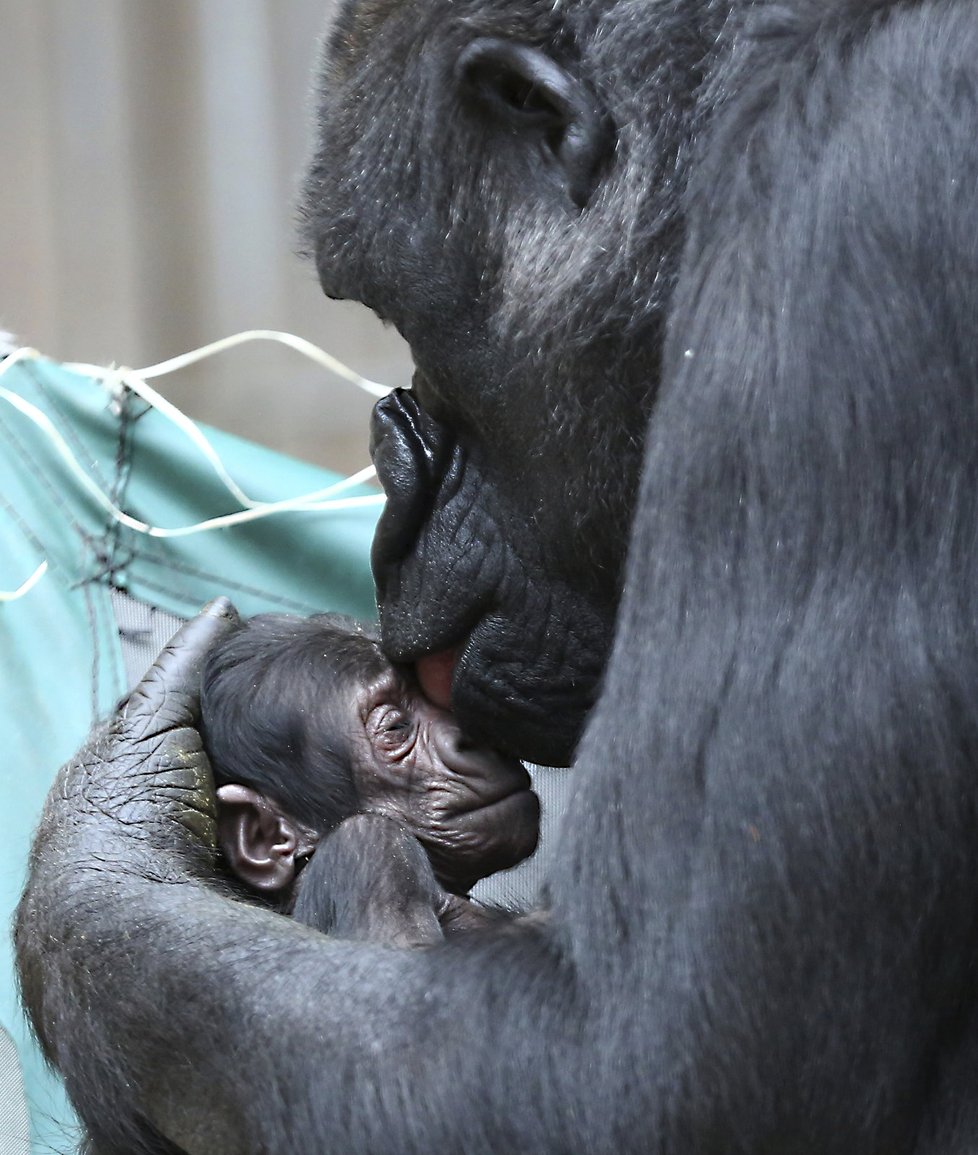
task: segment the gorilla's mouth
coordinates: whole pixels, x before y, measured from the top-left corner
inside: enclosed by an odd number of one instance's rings
[[[473,582],[461,579],[453,552],[460,546],[445,507],[457,496],[461,469],[460,449],[449,431],[428,413],[412,391],[397,389],[376,404],[371,421],[370,453],[387,500],[375,532],[371,557],[384,643],[392,660],[410,665],[420,658],[419,679],[431,686],[430,700],[442,706],[449,699],[452,675],[465,640],[482,615],[484,596],[473,597]]]
[[[415,672],[419,683],[427,699],[441,708],[450,711],[452,707],[452,682],[461,647],[454,647],[440,652],[419,657],[415,664]]]
[[[371,452],[387,501],[376,528],[371,555],[384,653],[396,664],[412,666],[427,700],[453,712],[467,736],[515,756],[550,765],[567,765],[596,691],[610,635],[608,616],[582,592],[550,578],[531,520],[500,501],[496,485],[474,461],[451,429],[431,414],[414,393],[398,389],[376,403],[371,424]]]

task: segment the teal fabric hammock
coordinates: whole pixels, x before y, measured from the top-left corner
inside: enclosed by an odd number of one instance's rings
[[[368,559],[370,542],[382,499],[361,489],[347,508],[319,500],[341,478],[214,429],[202,431],[223,467],[253,502],[276,502],[302,494],[318,494],[297,510],[250,509],[241,520],[193,533],[186,528],[242,509],[213,459],[183,428],[112,377],[104,381],[32,355],[0,362],[0,719],[3,734],[0,911],[8,927],[23,881],[31,834],[55,771],[77,748],[93,723],[106,715],[177,624],[215,595],[228,594],[244,615],[273,609],[305,614],[328,608],[367,618],[375,615]],[[0,938],[0,1043],[7,1032],[22,1063],[35,1153],[64,1152],[74,1145],[78,1132],[60,1086],[43,1065],[17,1004],[9,934]],[[0,1151],[27,1151],[9,1122],[0,1116]],[[148,527],[179,529],[170,537]]]

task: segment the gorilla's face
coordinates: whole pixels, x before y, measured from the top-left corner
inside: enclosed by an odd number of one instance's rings
[[[305,188],[306,233],[327,294],[360,299],[397,327],[411,345],[417,369],[413,390],[381,401],[374,416],[372,453],[389,498],[373,554],[384,648],[396,661],[413,662],[430,698],[453,707],[467,732],[525,758],[555,765],[569,761],[597,687],[612,632],[645,427],[658,382],[663,303],[675,272],[677,164],[687,126],[686,105],[650,81],[663,66],[655,45],[620,44],[638,35],[645,22],[577,0],[516,10],[502,0],[348,0],[337,17],[327,48],[319,149]],[[622,60],[629,60],[628,106],[616,104],[614,81]],[[588,82],[590,74],[612,79],[600,93]],[[682,74],[675,91],[692,92],[690,75]]]

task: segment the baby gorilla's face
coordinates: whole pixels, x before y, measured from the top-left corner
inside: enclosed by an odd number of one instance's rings
[[[451,714],[428,701],[411,676],[391,667],[356,694],[357,716],[350,750],[354,782],[364,812],[380,814],[402,823],[425,847],[440,882],[449,890],[464,895],[478,879],[515,865],[533,853],[538,839],[539,803],[522,763],[464,739]]]

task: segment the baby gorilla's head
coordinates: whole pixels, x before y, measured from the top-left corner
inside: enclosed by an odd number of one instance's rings
[[[322,837],[354,812],[380,813],[401,823],[423,843],[441,884],[455,893],[464,893],[480,878],[518,863],[536,848],[540,806],[520,763],[465,741],[451,715],[426,700],[411,675],[390,665],[370,630],[341,615],[294,616],[270,613],[250,619],[210,654],[202,676],[201,728],[218,787],[220,844],[232,872],[250,887],[277,901],[287,900],[297,872]]]
[[[247,621],[207,656],[201,687],[201,731],[217,785],[219,842],[235,876],[269,896],[288,893],[300,865],[312,853],[320,837],[361,808],[352,767],[352,701],[354,687],[380,679],[390,667],[373,638],[355,621],[335,614],[305,618],[283,614],[264,614]]]

